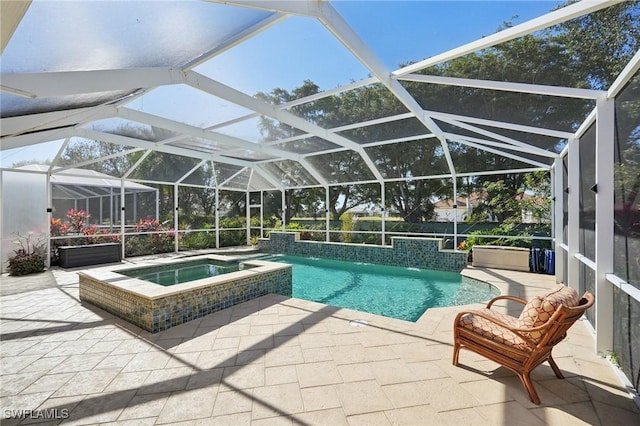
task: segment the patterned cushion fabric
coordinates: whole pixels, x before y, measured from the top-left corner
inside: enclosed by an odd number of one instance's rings
[[[524,350],[531,351],[531,348],[527,345],[523,339],[516,334],[481,317],[472,314],[468,314],[461,317],[460,322],[461,326],[472,331],[477,334],[500,343]],[[508,315],[496,311],[487,308],[478,310],[483,313],[504,323],[511,327],[518,328],[517,319]]]
[[[574,307],[578,305],[579,299],[577,292],[573,288],[561,286],[556,289],[542,296],[536,296],[527,303],[517,321],[516,327],[522,328],[535,327],[545,324],[560,305],[567,307]],[[543,333],[536,331],[527,334],[536,342],[540,340]]]

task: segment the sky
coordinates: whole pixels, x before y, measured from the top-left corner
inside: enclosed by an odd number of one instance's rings
[[[494,33],[507,21],[518,24],[541,15],[558,6],[561,2],[548,0],[542,1],[377,1],[333,1],[334,7],[390,71],[403,64],[418,61],[446,51]],[[368,77],[370,73],[353,55],[316,20],[302,17],[292,17],[199,66],[195,70],[250,95],[280,87],[290,91],[308,79],[319,85],[321,89],[329,89]],[[222,122],[247,113],[244,109],[185,86],[172,86],[159,88],[130,104],[129,107],[193,125],[206,126]],[[52,158],[59,143],[43,147],[0,152],[2,167],[10,167],[15,161]],[[257,120],[219,130],[224,133],[254,141],[258,141]]]
[[[496,32],[506,20],[517,24],[544,14],[558,5],[558,1],[455,1],[375,1],[339,1],[332,3],[334,7],[352,27],[359,36],[383,62],[391,70],[412,61],[418,61],[446,51]],[[368,73],[338,41],[313,19],[294,17],[212,60],[204,72],[223,81],[231,81],[250,94],[279,87],[289,90],[300,85],[306,78],[310,78],[323,89],[327,89],[349,83],[351,79],[367,78]],[[273,51],[272,46],[278,46],[279,50]]]

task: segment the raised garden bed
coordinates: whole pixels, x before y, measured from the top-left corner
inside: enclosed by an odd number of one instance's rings
[[[507,246],[489,246],[473,245],[473,266],[478,267],[494,268],[518,271],[529,271],[529,258],[530,250],[526,248],[513,247]]]
[[[103,243],[97,244],[70,246],[62,246],[58,247],[59,254],[60,266],[64,268],[69,268],[99,264],[121,262],[121,243]]]

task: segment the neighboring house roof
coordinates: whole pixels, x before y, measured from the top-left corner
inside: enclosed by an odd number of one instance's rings
[[[478,205],[485,197],[487,193],[473,192],[469,198],[471,207]],[[454,203],[453,199],[446,199],[440,200],[433,204],[435,208],[453,208]],[[466,207],[468,198],[463,196],[462,197],[458,197],[455,204],[456,204],[458,208]]]

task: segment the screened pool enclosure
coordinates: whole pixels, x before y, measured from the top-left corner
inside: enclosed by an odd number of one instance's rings
[[[596,330],[596,352],[614,354],[635,389],[640,377],[640,112],[640,6],[637,1],[517,2],[333,2],[319,1],[144,1],[122,2],[44,1],[2,2],[1,119],[1,251],[3,273],[18,235],[40,241],[55,265],[56,246],[107,241],[120,243],[123,256],[247,245],[276,231],[292,230],[309,240],[389,245],[393,236],[440,237],[448,249],[465,249],[474,244],[494,243],[555,249],[557,281],[596,295],[596,306],[587,317]],[[475,20],[481,11],[492,15],[490,29]]]

